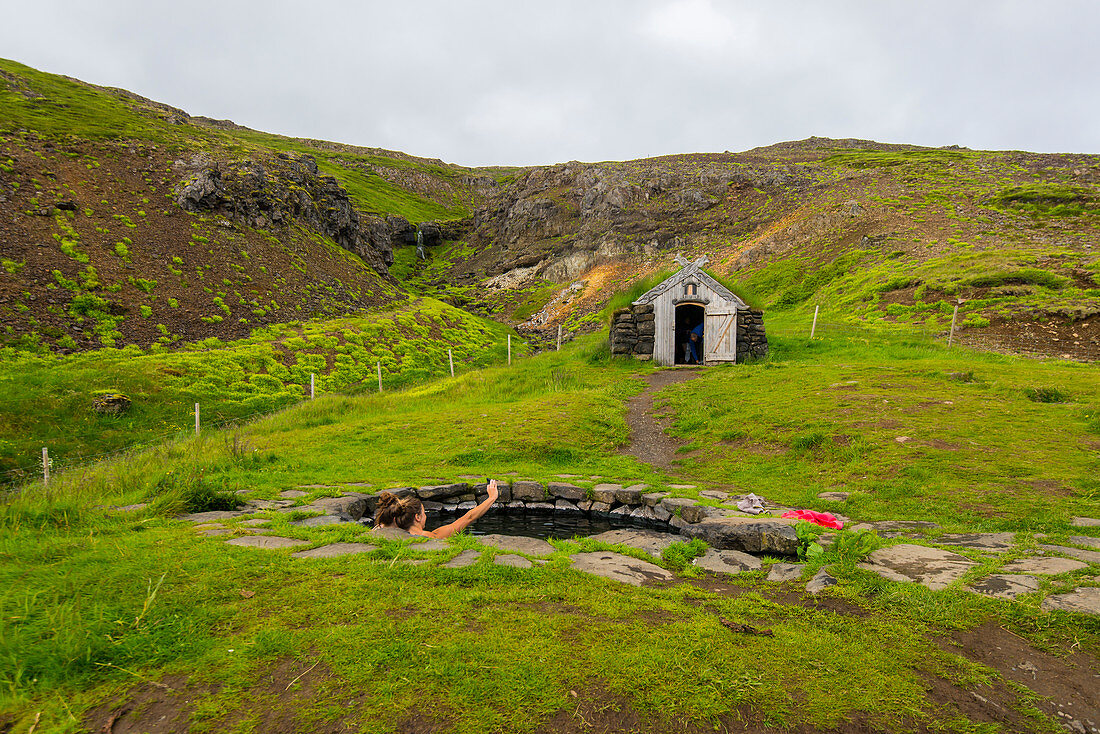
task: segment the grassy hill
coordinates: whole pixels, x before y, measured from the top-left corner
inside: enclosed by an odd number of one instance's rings
[[[171,345],[213,337],[225,340],[246,337],[257,327],[320,316],[337,316],[386,306],[406,297],[398,284],[320,231],[295,220],[261,226],[213,214],[187,212],[177,204],[178,191],[194,171],[216,164],[230,171],[273,165],[289,152],[314,158],[321,175],[332,175],[366,222],[393,215],[417,221],[459,219],[479,200],[476,189],[461,182],[466,170],[397,153],[279,137],[205,119],[130,94],[40,72],[10,61],[0,61],[0,313],[4,321],[2,342],[19,349],[67,352],[104,347]]]
[[[95,457],[176,437],[193,429],[194,403],[200,403],[200,417],[207,426],[240,421],[298,403],[309,395],[312,375],[316,394],[376,391],[379,368],[385,389],[396,389],[447,373],[452,359],[458,372],[505,361],[509,329],[434,300],[417,299],[390,310],[321,321],[295,322],[259,329],[249,338],[226,343],[212,337],[172,351],[145,352],[134,346],[63,356],[8,352],[0,362],[0,475],[12,482],[37,473],[41,446],[47,446],[56,468],[85,463]],[[133,402],[121,415],[98,413],[93,406],[98,395],[120,393]],[[522,354],[523,343],[516,339],[514,351]]]
[[[713,369],[656,397],[688,445],[667,474],[617,452],[627,439],[624,400],[642,389],[645,367],[607,357],[596,339],[503,366],[430,381],[396,393],[323,397],[242,427],[169,442],[88,471],[64,473],[50,490],[29,489],[0,510],[0,626],[0,722],[9,727],[71,732],[106,718],[122,699],[151,702],[196,730],[268,731],[274,720],[299,731],[399,731],[417,725],[448,731],[566,731],[577,714],[612,731],[783,728],[799,731],[1055,731],[1054,716],[1038,696],[971,652],[941,641],[1005,630],[1041,650],[1086,664],[1100,653],[1100,626],[1087,615],[1038,611],[1044,596],[1090,580],[1090,568],[1044,579],[1039,590],[1010,602],[977,595],[956,584],[942,592],[885,581],[855,564],[876,545],[847,530],[808,569],[828,568],[841,582],[822,598],[808,599],[757,572],[710,581],[673,556],[651,559],[681,574],[675,584],[638,589],[571,571],[567,554],[606,547],[587,540],[554,541],[555,553],[544,566],[523,570],[484,564],[456,571],[396,540],[354,557],[311,561],[222,543],[252,530],[230,522],[230,535],[206,538],[172,516],[243,488],[258,500],[300,487],[302,504],[343,491],[452,481],[469,474],[552,480],[561,474],[647,484],[686,497],[714,486],[756,492],[772,501],[842,513],[854,520],[938,520],[923,542],[950,531],[1012,531],[1025,543],[1059,542],[1089,530],[1070,527],[1073,515],[1096,516],[1097,377],[1094,369],[1070,363],[1042,363],[895,340],[874,347],[855,340],[776,339],[766,363]],[[365,528],[292,526],[296,514],[262,512],[273,533],[319,544],[366,539]],[[776,636],[736,639],[718,623],[718,616],[772,630]],[[975,685],[997,697],[997,707],[966,704]],[[840,505],[816,499],[826,489],[851,493]],[[105,509],[138,501],[150,504],[134,515]],[[1019,556],[1015,552],[981,564],[985,573]],[[461,535],[444,559],[476,545]]]
[[[1100,416],[1097,332],[1098,158],[813,139],[749,151],[531,168],[467,169],[402,153],[274,136],[0,59],[0,471],[10,483],[0,503],[0,731],[108,731],[125,716],[190,731],[536,732],[627,731],[1057,732],[1067,690],[1091,706],[1081,683],[1100,657],[1097,617],[1042,608],[1049,596],[1097,585],[1097,563],[1037,577],[1034,590],[1009,601],[976,594],[966,585],[1052,543],[1089,544],[1099,533],[1071,520],[1100,517]],[[319,560],[231,546],[222,541],[268,532],[318,546],[372,539],[360,525],[301,527],[309,502],[343,493],[451,482],[485,476],[553,482],[564,477],[587,489],[602,481],[633,483],[713,504],[702,492],[714,488],[867,521],[929,521],[911,542],[936,546],[947,533],[1009,532],[1014,546],[1001,555],[954,547],[977,566],[942,591],[886,580],[858,566],[871,550],[907,539],[846,529],[815,550],[813,528],[800,527],[804,580],[825,569],[839,582],[818,596],[768,578],[769,569],[713,578],[691,564],[702,543],[679,543],[660,556],[580,538],[561,540],[531,569],[494,565],[495,550],[464,570],[443,565],[478,544],[461,534],[435,552],[390,539],[359,555]],[[683,445],[668,466],[643,464],[628,454],[627,401],[644,390],[653,365],[610,358],[600,315],[668,267],[673,254],[709,255],[711,270],[765,309],[772,355],[756,364],[716,366],[656,393],[653,414]],[[637,588],[579,573],[569,563],[578,550],[623,552],[664,566],[674,581]],[[939,336],[958,305],[965,341],[1016,333],[1031,327],[1043,335],[1035,352],[1081,359],[1032,360],[944,345]],[[235,506],[243,496],[264,503],[292,495],[297,511],[260,510],[261,529],[234,518],[209,537],[176,517],[183,512]],[[243,188],[217,213],[184,209],[179,190],[212,171]],[[514,324],[597,332],[533,357],[518,339],[511,366],[504,355]],[[391,269],[377,240],[429,220],[443,226],[425,261],[398,237]],[[96,414],[92,402],[105,393],[123,393],[133,404],[123,415]],[[273,177],[315,161],[305,185]],[[39,480],[42,445],[56,462],[49,487]],[[807,325],[818,305],[823,329],[810,340]],[[202,404],[203,433],[193,435],[193,403]],[[1020,674],[1020,660],[1043,666],[1033,679]]]

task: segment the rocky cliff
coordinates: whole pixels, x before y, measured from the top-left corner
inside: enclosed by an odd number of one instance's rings
[[[190,165],[177,161],[176,169],[191,170],[176,188],[176,203],[187,211],[216,213],[241,224],[259,229],[283,228],[295,222],[329,237],[340,246],[356,254],[382,275],[386,275],[388,266],[393,264],[393,241],[406,244],[411,230],[415,242],[415,227],[400,217],[383,218],[362,216],[357,212],[346,191],[333,177],[320,174],[313,156],[280,153],[268,161],[246,160],[230,163],[210,162],[205,154],[195,156]]]

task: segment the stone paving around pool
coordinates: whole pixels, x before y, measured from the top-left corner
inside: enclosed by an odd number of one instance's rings
[[[700,500],[671,496],[666,492],[648,492],[645,485],[600,484],[588,489],[564,482],[548,483],[518,481],[502,487],[501,504],[504,512],[577,512],[628,519],[657,529],[618,529],[592,536],[593,541],[639,550],[658,560],[670,544],[700,537],[710,545],[707,553],[694,561],[696,567],[713,574],[728,575],[766,570],[768,581],[802,583],[814,595],[837,583],[825,568],[806,580],[804,564],[778,560],[796,555],[798,542],[793,520],[778,517],[786,508],[769,505],[766,514],[750,515],[735,508],[739,497],[716,491],[699,492]],[[920,584],[935,591],[961,583],[972,592],[1008,600],[1040,590],[1042,577],[1056,577],[1055,590],[1042,599],[1041,609],[1100,614],[1100,537],[1071,534],[1063,544],[1045,543],[1045,536],[1026,537],[1010,533],[935,534],[939,527],[929,522],[886,521],[845,525],[852,531],[870,530],[887,539],[909,541],[883,547],[871,553],[859,567],[893,581]],[[362,526],[376,509],[379,494],[349,493],[295,505],[310,493],[288,489],[276,500],[248,500],[241,510],[198,513],[182,516],[206,536],[231,536],[226,544],[267,550],[288,549],[296,559],[328,558],[374,551],[382,538],[409,540],[408,549],[417,557],[394,561],[459,569],[482,562],[522,569],[544,564],[557,549],[545,540],[507,535],[474,536],[486,550],[456,550],[447,540],[422,540],[398,530],[374,530],[353,542],[325,543],[263,534],[268,519],[251,516],[258,511],[317,513],[290,524],[301,527]],[[657,564],[610,550],[572,553],[570,562],[573,569],[633,585],[673,582],[676,576]],[[479,500],[485,485],[456,484],[389,490],[401,495],[417,495],[429,510],[462,512]],[[1072,524],[1083,529],[1100,527],[1099,519],[1079,517]],[[988,561],[995,571],[976,575],[972,571]],[[828,533],[819,540],[827,547],[832,537]]]

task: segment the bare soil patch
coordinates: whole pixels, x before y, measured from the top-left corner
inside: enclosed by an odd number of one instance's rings
[[[959,451],[962,447],[958,444],[938,439],[930,439],[930,440],[919,442],[919,445],[927,446],[936,449],[950,451]]]
[[[1100,729],[1100,660],[1086,653],[1072,652],[1062,659],[1035,649],[1027,641],[996,625],[988,624],[981,627],[955,633],[951,638],[942,640],[939,645],[944,649],[959,654],[997,670],[1004,678],[1026,687],[1045,698],[1036,705],[1045,713],[1066,724],[1071,719],[1085,722],[1091,720],[1094,726]]]
[[[630,428],[630,443],[621,449],[619,453],[633,456],[643,462],[659,468],[673,475],[679,470],[672,462],[683,455],[676,452],[685,444],[668,435],[666,431],[673,421],[671,417],[657,412],[653,404],[653,394],[669,385],[681,383],[698,377],[701,373],[694,369],[662,369],[644,377],[648,385],[646,390],[627,401],[627,423]]]
[[[192,684],[185,676],[165,676],[162,681],[144,683],[131,690],[123,700],[104,704],[93,708],[86,713],[83,723],[88,731],[106,734],[171,734],[190,731],[190,718],[195,709],[193,701],[217,691],[217,686]]]
[[[1062,317],[1038,320],[995,318],[988,327],[956,331],[955,339],[957,343],[973,348],[1003,353],[1030,356],[1053,357],[1083,361],[1100,361],[1100,316],[1090,316],[1080,320]]]

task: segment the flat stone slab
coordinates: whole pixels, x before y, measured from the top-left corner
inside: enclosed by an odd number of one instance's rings
[[[902,544],[878,549],[868,556],[868,563],[859,564],[860,567],[874,572],[890,580],[915,582],[934,590],[943,589],[959,579],[968,571],[978,565],[964,557],[946,550],[911,544]]]
[[[1077,545],[1089,546],[1093,548],[1100,549],[1100,538],[1096,537],[1082,536],[1070,536],[1067,542]]]
[[[761,570],[762,562],[756,557],[746,553],[734,550],[724,550],[708,549],[705,555],[693,560],[693,565],[701,569],[717,573],[732,574],[738,574],[743,572]]]
[[[847,492],[831,491],[826,492],[822,492],[817,495],[818,498],[823,500],[835,502],[841,502],[846,501],[851,494]]]
[[[310,508],[318,508],[330,514],[345,514],[350,516],[354,519],[358,519],[363,516],[367,509],[367,503],[363,497],[349,494],[337,497],[318,498],[311,503]]]
[[[280,492],[278,496],[285,499],[294,499],[306,496],[308,496],[309,493],[299,490],[293,489],[285,490]]]
[[[651,530],[637,529],[618,529],[600,533],[591,537],[589,539],[613,545],[622,545],[641,550],[655,557],[660,557],[665,549],[674,543],[683,541],[679,536],[668,533]]]
[[[478,542],[484,545],[490,545],[498,549],[531,555],[548,555],[554,552],[555,548],[548,542],[542,539],[498,534],[489,534],[475,537]]]
[[[395,540],[407,540],[413,537],[409,532],[395,527],[375,527],[370,531],[373,537]]]
[[[436,552],[446,550],[450,548],[450,544],[445,539],[436,539],[432,538],[422,542],[414,542],[409,545],[409,550],[414,550],[420,552]],[[411,536],[415,538],[416,536]]]
[[[1070,556],[1089,563],[1095,563],[1100,564],[1100,551],[1094,551],[1055,545],[1040,545],[1040,548],[1052,552],[1059,553]]]
[[[284,507],[288,507],[293,505],[293,501],[289,500],[272,500],[254,499],[245,503],[244,507],[248,510],[261,510],[276,509]]]
[[[969,586],[971,591],[998,598],[1013,599],[1022,594],[1037,591],[1039,587],[1039,581],[1035,576],[1011,574],[994,574]]]
[[[531,568],[533,565],[530,560],[522,556],[514,554],[497,555],[494,559],[495,565],[518,568]]]
[[[239,537],[226,541],[227,545],[268,549],[275,549],[292,548],[310,544],[310,541],[274,536],[250,536],[246,537]]]
[[[928,521],[874,521],[856,525],[848,528],[854,532],[866,530],[873,530],[887,538],[890,533],[895,534],[917,532],[941,527],[936,523]]]
[[[226,528],[207,528],[200,531],[203,536],[208,537],[215,537],[230,534],[232,531]]]
[[[292,557],[299,558],[329,558],[361,553],[374,550],[378,547],[368,543],[344,542],[339,542],[303,551],[299,551],[291,554]]]
[[[1031,557],[1018,560],[1006,565],[1001,569],[1003,573],[1053,575],[1087,568],[1088,564],[1078,560],[1059,557]]]
[[[238,526],[243,527],[260,527],[269,525],[271,521],[261,518],[252,518],[238,523]]]
[[[1005,552],[1014,546],[1015,533],[1009,532],[1001,533],[968,533],[946,534],[935,539],[934,542],[940,545],[956,546],[992,552]]]
[[[669,488],[673,489],[682,490],[686,490],[695,489],[697,485],[685,484],[669,484]]]
[[[826,569],[821,569],[807,582],[806,591],[814,595],[818,594],[822,591],[837,584],[837,580],[828,573]]]
[[[145,503],[138,503],[122,506],[117,506],[109,508],[111,511],[120,512],[135,512],[146,508],[149,504]]]
[[[331,515],[321,515],[319,516],[310,517],[302,520],[290,523],[292,526],[301,527],[320,527],[332,525],[358,525],[358,523],[342,521],[339,517]]]
[[[572,568],[582,572],[637,586],[649,581],[671,581],[674,577],[672,573],[654,564],[624,555],[607,551],[577,553],[571,558]]]
[[[247,513],[239,511],[207,511],[203,512],[193,513],[180,516],[176,519],[197,523],[232,519],[240,517]]]
[[[1044,599],[1041,606],[1044,611],[1059,610],[1085,613],[1095,615],[1100,615],[1100,588],[1096,587],[1078,588],[1071,593],[1048,596]]]
[[[799,580],[804,570],[804,564],[790,563],[775,563],[770,567],[767,581],[780,582]]]
[[[443,568],[456,569],[471,566],[481,558],[482,552],[470,549],[462,552],[446,563],[442,564]]]
[[[1076,527],[1100,527],[1100,518],[1074,517],[1071,524]]]

